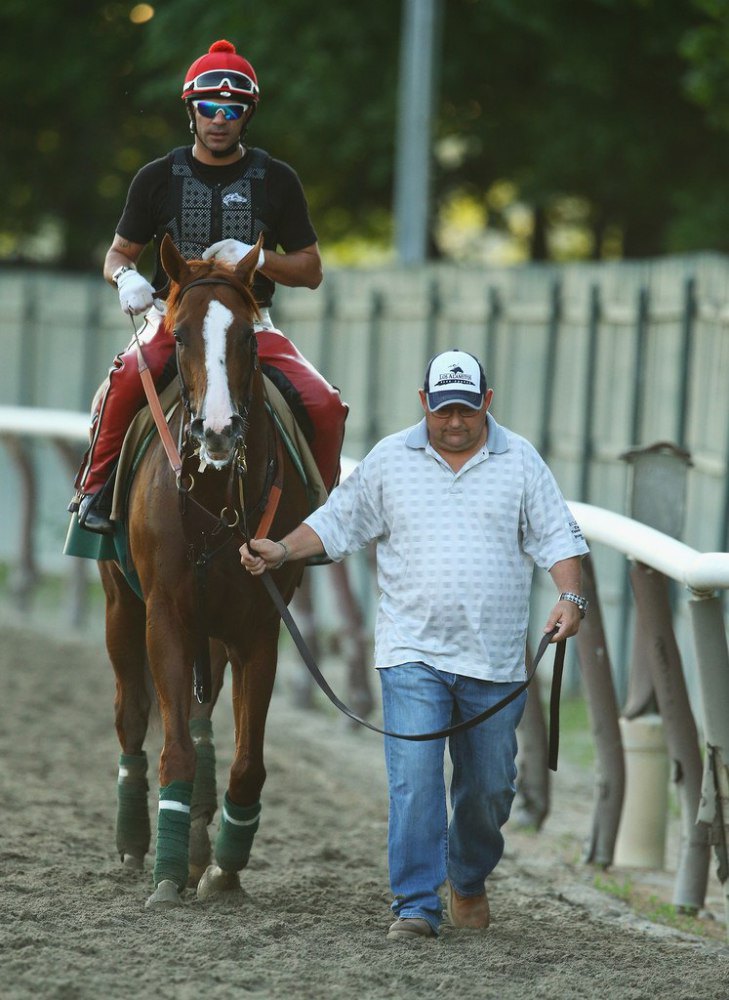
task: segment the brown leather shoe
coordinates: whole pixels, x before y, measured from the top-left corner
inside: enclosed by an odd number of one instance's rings
[[[413,918],[398,918],[389,928],[387,935],[388,939],[410,940],[436,937],[434,930],[426,920],[421,918],[411,917]]]
[[[457,928],[486,929],[490,922],[490,910],[487,896],[485,890],[480,894],[473,896],[461,896],[449,882],[447,888],[447,912],[452,925]]]

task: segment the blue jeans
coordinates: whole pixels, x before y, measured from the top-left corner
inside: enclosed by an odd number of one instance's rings
[[[460,895],[480,895],[485,880],[501,858],[504,844],[501,828],[508,818],[515,793],[517,743],[515,731],[524,710],[526,691],[498,713],[481,724],[449,738],[449,750],[453,766],[451,789],[452,818],[448,825],[444,770],[445,739],[417,742],[385,737],[385,753],[389,787],[388,862],[396,916],[424,918],[437,933],[443,908],[437,890],[447,877]],[[512,692],[518,683],[497,683],[448,673],[417,662],[380,669],[385,729],[403,734],[438,731],[481,712]]]

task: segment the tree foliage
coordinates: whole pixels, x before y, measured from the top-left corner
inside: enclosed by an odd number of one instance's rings
[[[248,138],[294,166],[302,177],[322,243],[350,235],[382,235],[389,226],[397,103],[401,10],[392,0],[317,6],[303,0],[279,0],[274,4],[199,5],[198,0],[165,0],[145,24],[132,23],[130,2],[93,3],[5,0],[0,15],[4,57],[0,69],[8,95],[21,90],[20,112],[5,124],[0,165],[0,259],[45,254],[66,268],[92,268],[110,242],[131,177],[143,163],[190,139],[179,91],[186,67],[217,38],[230,37],[257,68],[263,97]],[[448,0],[443,4],[442,51],[435,130],[437,156],[435,204],[462,190],[480,199],[498,181],[509,180],[547,230],[564,199],[581,199],[598,257],[606,230],[620,230],[624,254],[634,256],[701,247],[729,250],[729,216],[723,176],[729,145],[729,2],[722,0]],[[549,249],[537,225],[535,256]]]

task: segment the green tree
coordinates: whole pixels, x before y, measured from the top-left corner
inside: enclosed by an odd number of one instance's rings
[[[515,181],[523,198],[541,211],[537,216],[547,221],[561,198],[575,195],[587,201],[597,257],[605,230],[611,226],[621,230],[625,256],[642,256],[699,245],[689,237],[689,221],[697,219],[696,206],[710,201],[717,208],[724,188],[723,168],[729,149],[726,138],[713,128],[687,92],[687,67],[681,53],[684,40],[704,20],[702,13],[683,0],[548,0],[527,4],[511,0],[458,0],[447,5],[446,40],[456,38],[459,23],[469,17],[470,27],[459,36],[459,58],[444,60],[444,106],[439,128],[468,138],[467,153],[458,169],[442,173],[439,190],[462,185],[482,191],[495,176]],[[712,235],[716,249],[729,249],[729,241],[717,224]],[[719,213],[728,232],[726,207]]]
[[[303,179],[322,244],[351,235],[386,238],[390,230],[401,9],[393,0],[370,0],[369,5],[313,5],[307,0],[279,0],[274,4],[200,5],[198,0],[167,0],[146,23],[131,23],[132,4],[40,0],[33,5],[7,0],[0,11],[4,53],[0,80],[23,109],[4,125],[0,177],[0,259],[27,256],[30,236],[64,268],[97,267],[120,215],[129,181],[140,165],[189,140],[179,89],[185,69],[215,38],[230,37],[258,69],[262,90],[261,105],[249,131],[250,140],[293,164]],[[727,60],[727,0],[445,0],[436,142],[435,209],[457,191],[482,199],[497,181],[510,181],[538,220],[532,252],[537,257],[550,253],[550,235],[564,203],[578,203],[592,232],[595,257],[602,252],[605,231],[620,231],[625,255],[636,256],[699,247],[729,250],[729,220],[723,173],[729,147],[729,64]]]

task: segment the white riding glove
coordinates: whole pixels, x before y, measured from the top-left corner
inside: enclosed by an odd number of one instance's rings
[[[127,314],[134,315],[147,311],[153,304],[155,289],[137,270],[131,269],[122,273],[117,280],[117,286],[122,311]]]
[[[214,258],[219,261],[233,266],[238,264],[255,247],[233,239],[227,239],[214,243],[203,252],[202,259],[207,260]],[[261,268],[265,262],[264,249],[261,247],[257,264],[257,269]]]

